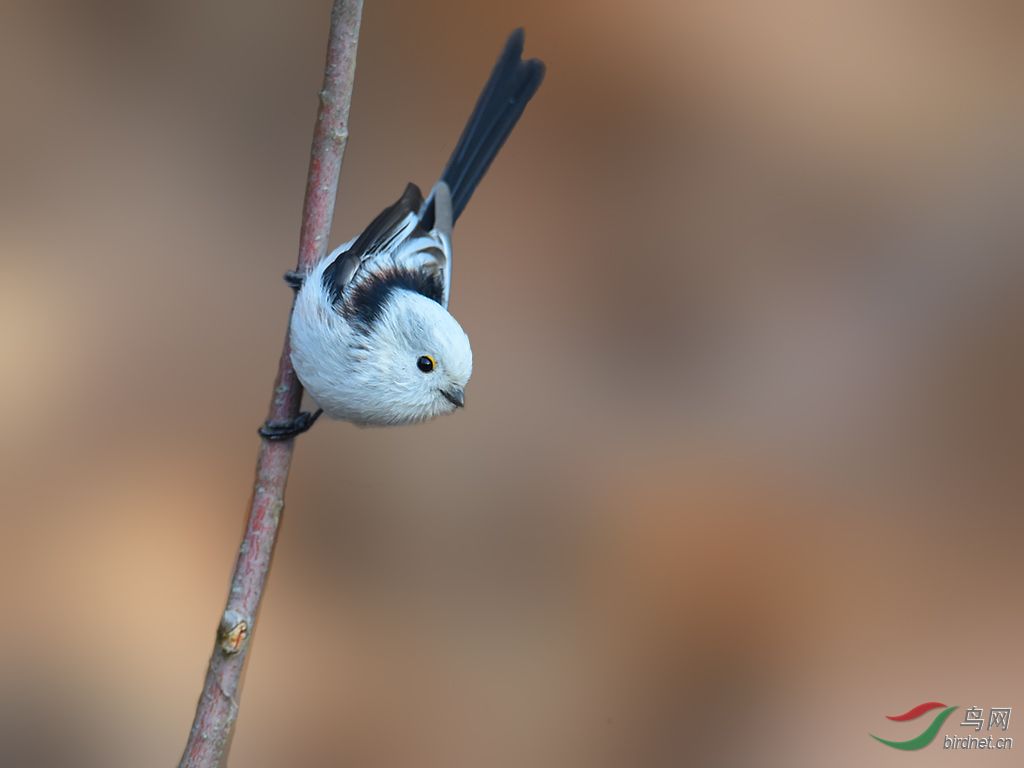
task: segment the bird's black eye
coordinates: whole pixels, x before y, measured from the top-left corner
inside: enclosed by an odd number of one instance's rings
[[[435,362],[434,358],[428,355],[425,355],[418,358],[417,362],[417,366],[420,371],[424,373],[429,373],[433,371],[435,366]]]

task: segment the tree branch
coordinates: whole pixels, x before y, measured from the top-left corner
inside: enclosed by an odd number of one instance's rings
[[[180,768],[216,768],[226,760],[241,693],[241,678],[284,507],[284,496],[295,440],[272,441],[261,439],[249,516],[232,577],[226,607],[219,624],[216,640],[186,748],[180,763]],[[332,10],[324,79],[312,145],[301,227],[298,270],[304,274],[326,255],[343,155],[347,141],[349,115],[363,0],[335,0]],[[300,410],[302,388],[291,365],[289,341],[286,336],[278,367],[267,422],[286,421],[295,418]]]

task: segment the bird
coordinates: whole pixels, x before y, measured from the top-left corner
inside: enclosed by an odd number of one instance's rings
[[[523,59],[524,31],[518,28],[510,35],[439,178],[425,199],[417,185],[410,182],[396,202],[382,211],[358,236],[340,246],[305,274],[289,273],[284,277],[296,291],[290,325],[291,362],[300,382],[319,408],[314,412],[303,411],[295,419],[264,423],[259,434],[270,440],[288,440],[308,430],[321,414],[360,425],[405,425],[424,421],[465,407],[465,390],[472,373],[472,351],[468,336],[448,310],[452,276],[452,228],[544,78],[545,64],[538,59]]]

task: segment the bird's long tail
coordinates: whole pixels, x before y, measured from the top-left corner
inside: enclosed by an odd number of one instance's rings
[[[522,29],[517,29],[510,36],[441,176],[451,191],[453,221],[457,220],[489,166],[519,119],[526,105],[537,90],[543,78],[545,70],[544,64],[536,59],[522,60],[524,33]],[[423,206],[421,219],[428,227],[432,224],[434,211],[432,194]]]

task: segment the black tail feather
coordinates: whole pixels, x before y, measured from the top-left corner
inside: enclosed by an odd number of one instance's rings
[[[522,60],[524,32],[518,28],[508,39],[504,49],[485,87],[441,176],[441,180],[447,183],[451,191],[453,220],[457,220],[489,166],[519,119],[525,107],[540,85],[545,71],[544,63],[536,59]],[[421,219],[428,228],[433,224],[433,202],[432,197],[424,208]]]

